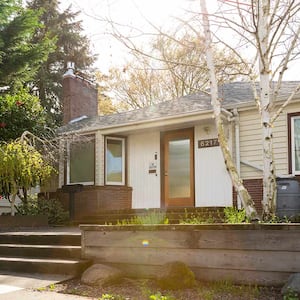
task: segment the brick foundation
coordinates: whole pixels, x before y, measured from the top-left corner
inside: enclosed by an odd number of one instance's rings
[[[81,191],[74,193],[74,211],[73,220],[79,220],[88,216],[96,216],[98,213],[109,210],[116,210],[131,209],[132,203],[132,188],[125,186],[83,186]],[[70,193],[65,191],[62,189],[58,189],[56,193],[51,193],[48,197],[56,198],[62,203],[65,210],[69,210],[69,205]]]
[[[251,196],[255,204],[255,207],[259,215],[260,214],[262,213],[262,206],[261,202],[263,197],[263,183],[262,179],[245,179],[247,180],[243,180],[244,184]],[[233,203],[236,208],[237,206],[237,194],[235,190],[233,190]]]

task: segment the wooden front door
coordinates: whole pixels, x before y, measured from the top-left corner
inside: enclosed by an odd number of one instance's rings
[[[163,155],[162,172],[162,189],[163,201],[162,205],[165,207],[190,207],[194,206],[194,131],[192,127],[191,129],[166,132],[162,134],[162,151]]]

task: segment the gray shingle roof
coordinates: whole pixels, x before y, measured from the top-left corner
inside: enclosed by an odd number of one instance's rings
[[[141,121],[151,121],[157,119],[165,118],[173,116],[180,116],[200,112],[208,112],[212,110],[210,102],[210,96],[204,93],[199,93],[181,97],[177,99],[163,102],[150,106],[135,110],[103,116],[98,116],[84,119],[74,123],[65,125],[58,130],[58,133],[66,133],[70,131],[75,131],[84,129],[93,130],[123,125]],[[251,84],[248,82],[234,82],[232,83],[225,84],[219,87],[219,97],[223,99],[223,107],[228,109],[241,106],[254,104],[253,99],[253,92]],[[278,99],[285,98],[300,84],[300,81],[289,81],[283,83]]]

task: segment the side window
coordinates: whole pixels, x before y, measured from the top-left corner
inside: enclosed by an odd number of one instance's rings
[[[290,123],[291,135],[291,148],[290,153],[291,155],[292,173],[296,175],[300,175],[300,114],[299,116],[295,116],[291,117]]]
[[[125,185],[125,138],[110,137],[106,137],[105,166],[105,183],[108,185]]]
[[[67,183],[70,184],[80,183],[83,184],[94,184],[95,178],[95,136],[84,136],[79,140],[70,142],[68,148],[68,174]]]

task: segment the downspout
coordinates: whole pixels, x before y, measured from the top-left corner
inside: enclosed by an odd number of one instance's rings
[[[241,166],[240,151],[240,129],[239,118],[239,114],[237,108],[236,108],[234,109],[233,110],[234,119],[235,135],[235,143],[236,161],[236,166],[238,174],[240,175]],[[241,204],[241,200],[239,196],[237,194],[237,203],[238,209],[241,209],[242,205]]]

